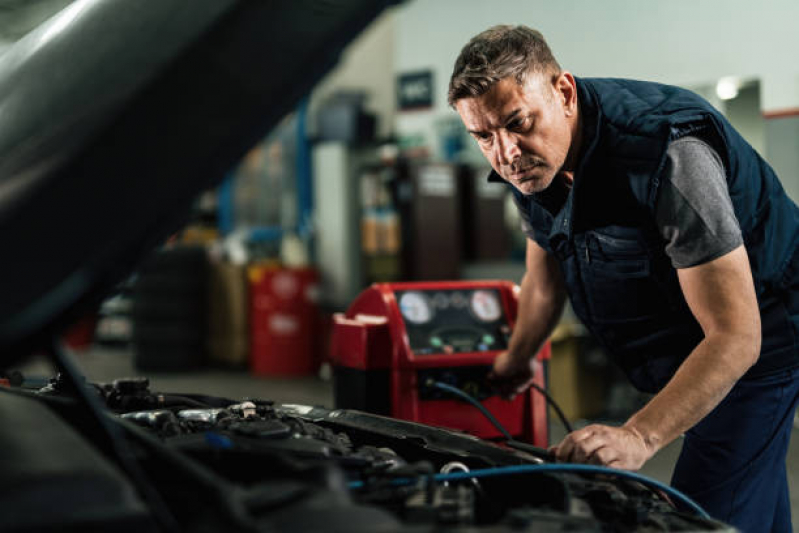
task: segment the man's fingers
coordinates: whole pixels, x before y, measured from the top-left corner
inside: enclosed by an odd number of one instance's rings
[[[571,458],[572,462],[584,463],[589,462],[594,453],[601,448],[606,445],[606,440],[601,434],[594,433],[579,442],[574,446]]]
[[[515,388],[515,393],[518,394],[522,393],[527,390],[530,386],[533,380],[530,378],[531,379],[526,379],[521,382],[521,384],[517,385]]]
[[[573,432],[566,436],[563,440],[556,448],[556,456],[558,460],[566,462],[586,462],[594,451],[605,445],[606,440],[604,435],[597,426],[593,425]]]
[[[608,446],[604,446],[595,450],[589,457],[587,463],[604,466],[608,466],[614,462],[618,462],[618,454],[616,450]]]
[[[526,391],[532,379],[529,375],[516,375],[502,376],[497,374],[495,370],[488,374],[487,379],[492,388],[499,393],[503,399],[510,400],[516,395]]]
[[[556,448],[556,458],[561,461],[566,462],[572,462],[572,454],[577,443],[591,435],[590,432],[586,431],[586,429],[581,429],[567,435]]]
[[[513,385],[506,383],[495,385],[495,390],[498,392],[499,396],[505,400],[510,401],[515,397],[516,393],[516,389]]]
[[[647,450],[639,437],[625,429],[599,425],[592,425],[569,434],[556,446],[550,450],[557,460],[565,462],[586,463],[633,471],[638,470],[653,453]]]

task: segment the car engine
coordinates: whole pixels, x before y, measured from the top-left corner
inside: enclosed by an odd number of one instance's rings
[[[664,492],[635,480],[604,473],[556,470],[543,452],[511,448],[452,431],[350,410],[331,410],[318,407],[279,404],[259,399],[234,400],[193,394],[165,394],[151,391],[146,378],[121,379],[108,384],[84,384],[86,391],[107,407],[100,416],[120,431],[116,439],[109,439],[87,415],[67,381],[57,377],[37,391],[8,391],[26,401],[45,406],[92,443],[94,457],[71,467],[73,476],[84,480],[97,462],[109,461],[126,472],[125,478],[137,488],[145,505],[123,505],[125,512],[117,511],[115,526],[134,514],[140,526],[152,518],[152,530],[205,531],[515,531],[692,531],[729,530],[726,526],[676,504]],[[62,449],[67,435],[53,435],[50,445]],[[19,464],[31,460],[24,451],[17,451]],[[10,437],[4,436],[0,445],[8,450]]]

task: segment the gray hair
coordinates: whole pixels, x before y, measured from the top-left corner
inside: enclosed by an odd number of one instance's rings
[[[462,49],[456,61],[449,85],[448,98],[449,104],[454,107],[456,101],[465,98],[481,96],[490,90],[498,81],[511,76],[521,85],[529,72],[557,75],[561,70],[542,34],[534,29],[524,26],[498,25],[484,31],[471,39]]]

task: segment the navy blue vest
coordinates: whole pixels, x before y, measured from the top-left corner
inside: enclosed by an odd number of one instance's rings
[[[687,135],[699,136],[717,150],[724,164],[730,194],[749,257],[761,314],[763,340],[760,359],[745,377],[754,377],[799,364],[799,209],[787,196],[771,168],[713,107],[693,93],[673,86],[619,79],[577,79],[583,130],[583,151],[572,189],[561,208],[548,205],[546,192],[526,196],[509,185],[534,229],[536,242],[559,260],[574,311],[639,389],[650,392],[661,389],[704,335],[684,299],[675,270],[664,251],[666,243],[655,226],[654,207],[659,185],[664,176],[665,152],[671,140]]]

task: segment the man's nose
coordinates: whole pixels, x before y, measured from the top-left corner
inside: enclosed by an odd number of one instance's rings
[[[500,161],[503,165],[509,165],[521,155],[521,151],[515,138],[515,137],[506,132],[500,132],[497,136],[497,148]]]

